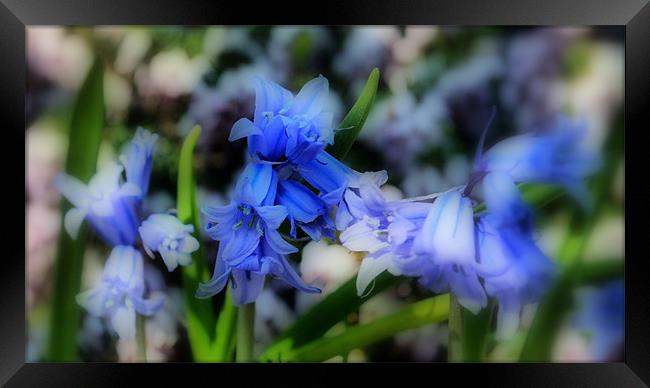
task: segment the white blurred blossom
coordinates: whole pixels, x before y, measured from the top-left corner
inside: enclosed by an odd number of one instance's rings
[[[27,27],[27,58],[30,68],[46,78],[67,90],[76,90],[84,78],[91,64],[93,57],[91,49],[82,36],[68,33],[61,27],[32,27]]]
[[[145,96],[161,96],[171,98],[176,98],[183,95],[191,93],[199,83],[204,73],[208,70],[209,66],[207,59],[202,56],[197,56],[190,58],[184,50],[180,48],[173,48],[156,54],[148,65],[141,66],[136,72],[136,81],[140,93]]]

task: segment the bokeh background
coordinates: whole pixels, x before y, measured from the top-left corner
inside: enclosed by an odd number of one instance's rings
[[[227,138],[233,122],[242,117],[252,117],[254,105],[253,75],[262,75],[296,92],[304,82],[322,73],[330,81],[331,97],[329,103],[337,121],[350,109],[373,66],[381,70],[379,90],[371,114],[347,161],[355,170],[388,170],[390,180],[384,191],[392,198],[424,195],[466,182],[478,139],[494,107],[497,113],[487,138],[488,146],[509,135],[536,130],[562,112],[589,122],[588,144],[602,153],[613,131],[623,131],[623,28],[383,27],[111,27],[91,28],[31,27],[27,29],[26,196],[28,361],[43,361],[57,237],[61,231],[60,197],[52,185],[53,177],[63,169],[67,143],[67,125],[75,93],[96,57],[106,64],[104,78],[107,119],[98,164],[114,159],[139,125],[160,134],[146,210],[161,213],[175,206],[177,164],[181,140],[193,125],[200,124],[204,130],[198,145],[197,168],[200,206],[226,204],[234,178],[243,166],[245,142],[228,143]],[[575,302],[564,321],[553,351],[552,361],[600,361],[623,360],[624,295],[622,279],[602,286],[576,289]],[[169,274],[160,261],[147,260],[147,270],[157,287],[166,290],[169,298],[165,308],[146,322],[148,360],[152,361],[181,361],[191,359],[183,321],[179,271]],[[603,196],[604,203],[593,222],[583,255],[585,260],[624,260],[624,164],[622,156],[613,167],[616,171]],[[351,352],[347,361],[445,361],[448,334],[445,323],[408,331],[370,347]],[[256,345],[260,350],[324,295],[305,295],[271,281],[256,304]],[[361,260],[339,245],[311,242],[297,258],[304,279],[323,287],[325,295],[353,277]],[[100,319],[84,315],[78,341],[82,361],[130,361],[135,356],[135,343],[113,339]],[[571,227],[574,204],[566,197],[538,211],[539,241],[546,253],[553,258]],[[406,280],[368,301],[349,322],[367,322],[429,295],[414,282]],[[97,240],[91,239],[85,255],[82,290],[98,282],[108,249]],[[493,361],[511,361],[522,346],[524,330],[509,340],[494,344],[489,354]],[[211,269],[214,263],[214,243],[205,238]],[[524,310],[524,329],[534,314],[535,305]]]

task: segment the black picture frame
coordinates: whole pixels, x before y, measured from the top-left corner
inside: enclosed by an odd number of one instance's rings
[[[11,151],[2,153],[7,184],[3,192],[5,217],[4,252],[0,276],[0,382],[9,386],[110,386],[132,382],[138,372],[169,384],[173,376],[205,376],[204,383],[226,383],[216,378],[227,370],[229,376],[257,377],[266,380],[313,383],[316,375],[319,383],[332,379],[342,381],[343,372],[354,368],[353,374],[364,381],[371,376],[391,376],[404,384],[411,383],[404,376],[418,375],[417,379],[428,379],[427,384],[442,384],[446,380],[461,386],[470,380],[485,386],[542,386],[635,387],[650,384],[650,287],[645,233],[648,229],[650,186],[644,161],[645,135],[649,130],[650,93],[650,7],[647,0],[565,0],[561,1],[505,0],[482,2],[470,0],[352,1],[332,0],[318,4],[306,1],[301,4],[273,2],[254,4],[247,2],[160,0],[0,0],[0,113],[4,126],[3,137]],[[195,364],[52,364],[26,363],[25,260],[17,241],[19,219],[18,208],[9,204],[19,202],[18,182],[22,171],[15,167],[20,153],[18,145],[25,128],[25,26],[30,25],[144,25],[287,24],[362,25],[371,24],[496,25],[600,25],[625,26],[625,148],[626,212],[625,216],[626,274],[625,362],[594,364],[535,363],[517,364],[365,364],[287,365],[251,364],[241,365]],[[304,380],[286,380],[296,369],[313,368],[315,375]]]

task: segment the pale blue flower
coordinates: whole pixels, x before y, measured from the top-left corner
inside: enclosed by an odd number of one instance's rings
[[[190,234],[194,231],[193,225],[184,225],[174,216],[167,214],[153,214],[146,219],[139,228],[140,235],[145,249],[150,256],[154,258],[154,252],[159,252],[169,272],[174,270],[178,265],[185,266],[192,263],[191,253],[195,251],[199,248],[199,241]]]
[[[122,182],[123,167],[116,163],[109,163],[94,176],[87,185],[75,177],[63,174],[55,177],[55,186],[74,207],[67,212],[64,219],[64,225],[66,230],[72,238],[76,238],[80,226],[84,219],[88,221],[99,235],[110,245],[132,245],[136,242],[138,233],[137,229],[139,222],[137,212],[136,200],[141,197],[141,189],[132,182]]]
[[[411,259],[413,242],[421,227],[432,205],[427,203],[404,201],[387,201],[383,195],[378,185],[367,176],[361,182],[359,189],[346,191],[344,199],[339,206],[345,206],[345,211],[340,211],[337,217],[337,224],[342,216],[346,217],[346,226],[340,237],[341,244],[352,251],[368,252],[360,266],[356,281],[357,293],[361,296],[375,277],[387,270],[394,275],[403,275],[402,263]]]
[[[125,167],[126,173],[126,181],[139,187],[141,191],[140,198],[146,196],[148,192],[150,177],[152,169],[154,147],[158,139],[158,134],[153,134],[143,128],[138,128],[131,142],[128,146],[125,153],[121,155],[120,159]]]
[[[134,247],[118,245],[114,247],[105,265],[100,286],[77,295],[77,302],[93,316],[109,318],[111,326],[121,339],[133,339],[135,335],[135,328],[136,312],[148,316],[152,315],[163,306],[164,298],[159,295],[145,299],[144,265],[142,255]]]
[[[500,172],[507,173],[516,182],[545,183],[562,185],[566,188],[578,199],[584,201],[586,196],[583,181],[585,177],[595,171],[599,164],[598,158],[592,153],[583,148],[582,140],[586,133],[586,123],[573,121],[559,115],[551,128],[538,133],[530,133],[511,137],[498,143],[488,150],[479,162],[479,170],[486,172]]]
[[[414,253],[421,258],[430,261],[422,264],[422,273],[419,280],[425,286],[438,293],[449,290],[455,294],[460,304],[475,313],[487,305],[487,298],[476,272],[475,230],[474,217],[471,200],[461,195],[458,191],[453,190],[442,194],[436,198],[414,243]]]
[[[519,316],[523,305],[537,302],[549,286],[554,274],[554,265],[538,247],[533,237],[533,226],[532,213],[524,203],[516,186],[508,175],[503,173],[490,173],[484,179],[483,183],[488,213],[480,218],[477,228],[477,244],[479,252],[479,274],[483,277],[486,293],[498,299],[497,334],[500,338],[506,338],[512,335],[519,325]]]
[[[256,248],[248,255],[238,260],[226,260],[224,255],[226,248],[224,244],[220,244],[217,255],[214,274],[209,282],[200,284],[196,294],[197,298],[209,298],[222,290],[230,278],[234,305],[240,305],[254,302],[260,294],[263,288],[265,277],[269,275],[277,277],[303,292],[314,293],[320,293],[320,289],[309,286],[303,282],[288,262],[285,256],[279,253],[267,243],[267,239],[261,239]]]
[[[322,111],[328,100],[329,86],[328,80],[321,76],[305,84],[298,94],[294,97],[292,93],[273,82],[257,78],[256,93],[256,104],[253,122],[243,117],[233,125],[229,140],[233,141],[246,137],[251,155],[267,162],[283,162],[287,160],[295,164],[302,164],[314,159],[316,155],[334,141],[334,130],[332,124],[332,112]]]

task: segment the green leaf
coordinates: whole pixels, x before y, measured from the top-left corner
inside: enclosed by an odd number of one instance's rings
[[[449,319],[449,334],[448,361],[467,362],[478,362],[483,361],[487,344],[487,337],[491,328],[494,313],[496,309],[496,305],[493,300],[489,300],[487,307],[481,310],[478,314],[474,314],[460,305],[454,296],[451,297]]]
[[[232,302],[232,292],[230,287],[227,287],[225,301],[218,318],[216,329],[216,337],[213,351],[214,357],[216,362],[228,362],[232,361],[232,353],[235,343],[236,330],[238,311]]]
[[[359,97],[349,112],[344,118],[339,126],[340,130],[335,134],[335,143],[326,150],[337,159],[342,160],[346,156],[360,132],[364,124],[374,100],[377,91],[379,78],[379,70],[375,67],[371,72],[365,85]]]
[[[192,253],[192,265],[182,267],[183,289],[186,307],[186,321],[189,340],[193,356],[196,361],[211,361],[211,351],[215,322],[215,318],[210,299],[199,299],[194,296],[199,283],[207,281],[209,276],[202,245],[200,245],[198,250]],[[180,156],[177,189],[177,210],[179,220],[185,224],[192,224],[194,228],[193,236],[201,242],[199,215],[196,199],[196,191],[193,167],[193,152],[201,131],[200,127],[195,126],[187,136],[182,146]]]
[[[549,361],[557,333],[564,317],[573,305],[573,292],[576,287],[597,284],[624,277],[624,269],[623,260],[618,259],[593,262],[585,262],[577,261],[567,268],[554,284],[538,308],[533,322],[528,332],[525,343],[520,356],[520,361],[530,361],[545,362]]]
[[[87,227],[83,225],[75,241],[64,230],[62,220],[54,270],[53,295],[50,314],[50,330],[48,340],[47,360],[59,362],[76,360],[77,354],[77,334],[80,318],[80,308],[74,299],[80,290],[83,258],[87,236]],[[65,172],[87,183],[95,173],[104,122],[103,64],[96,59],[80,88],[75,100],[69,125],[69,141],[65,166]],[[61,209],[63,216],[72,207],[68,200],[63,200]]]
[[[412,304],[394,313],[365,324],[351,327],[339,335],[321,338],[306,345],[284,354],[282,361],[315,362],[321,362],[354,349],[363,347],[391,337],[403,331],[420,327],[431,324],[445,321],[448,317],[450,300],[448,293],[423,300]]]
[[[307,313],[298,318],[292,326],[280,336],[276,342],[268,347],[260,357],[261,361],[278,361],[284,359],[283,355],[293,349],[322,336],[337,323],[345,319],[348,315],[374,296],[395,283],[400,278],[384,272],[375,279],[370,291],[359,298],[356,291],[356,276],[351,279],[310,309]]]

